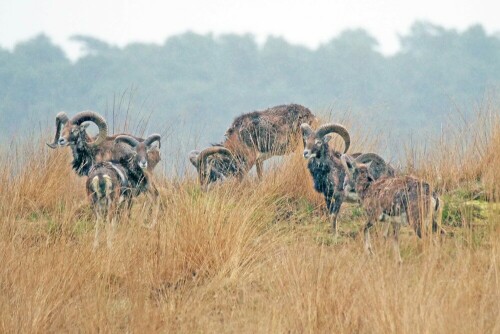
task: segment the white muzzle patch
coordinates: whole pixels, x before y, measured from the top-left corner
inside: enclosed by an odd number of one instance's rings
[[[312,151],[308,150],[304,150],[303,153],[303,157],[306,159],[314,158],[317,155],[310,152]]]

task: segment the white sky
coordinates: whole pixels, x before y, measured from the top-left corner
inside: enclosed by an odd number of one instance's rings
[[[450,28],[464,29],[473,24],[480,23],[491,33],[500,32],[500,0],[469,1],[463,0],[254,0],[172,0],[156,1],[148,0],[134,1],[98,0],[0,0],[0,46],[10,48],[17,42],[43,32],[50,36],[54,42],[63,46],[73,58],[77,53],[76,45],[68,42],[68,37],[75,34],[89,35],[120,46],[133,41],[163,43],[167,37],[190,30],[200,33],[253,33],[261,42],[269,35],[282,36],[291,43],[305,45],[313,48],[337,35],[346,28],[364,28],[377,38],[384,53],[394,53],[398,48],[398,34],[405,34],[415,20],[425,20]]]

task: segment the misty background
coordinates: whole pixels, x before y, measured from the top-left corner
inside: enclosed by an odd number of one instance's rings
[[[336,122],[336,113],[348,113],[357,119],[386,129],[395,137],[424,130],[437,132],[452,110],[460,109],[464,117],[469,117],[474,105],[496,90],[500,83],[500,38],[498,34],[489,33],[480,25],[474,25],[464,30],[449,29],[429,22],[416,21],[406,34],[400,36],[400,49],[392,55],[381,54],[377,39],[364,29],[348,29],[315,48],[291,43],[280,37],[270,37],[259,43],[252,34],[203,34],[188,32],[169,37],[162,44],[148,43],[130,43],[120,47],[87,35],[74,35],[71,40],[81,46],[81,57],[71,60],[62,48],[43,33],[21,42],[10,49],[0,47],[0,141],[6,142],[30,129],[49,129],[48,138],[53,135],[54,118],[58,111],[66,111],[71,116],[79,111],[90,109],[106,115],[112,129],[146,133],[157,132],[180,138],[190,138],[189,149],[200,148],[221,140],[226,129],[236,115],[281,104],[300,103],[320,115],[328,114]],[[129,119],[130,125],[124,126],[124,119]]]

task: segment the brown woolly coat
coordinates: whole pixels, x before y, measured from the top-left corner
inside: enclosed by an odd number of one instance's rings
[[[407,215],[408,223],[414,228],[419,236],[421,232],[421,225],[430,214],[432,193],[429,184],[412,176],[388,177],[383,177],[375,181],[370,181],[366,179],[364,175],[360,175],[356,183],[356,191],[361,199],[369,220],[373,223],[384,215],[391,216],[399,216],[404,213]]]
[[[300,135],[300,125],[303,123],[311,124],[315,118],[311,111],[306,107],[296,104],[282,105],[270,108],[263,111],[257,111],[241,115],[235,119],[232,125],[226,132],[226,141],[223,145],[238,155],[238,150],[241,154],[248,155],[247,150],[256,151],[273,155],[282,155],[287,153],[292,149],[291,145],[296,143],[297,135]],[[247,147],[241,147],[242,144]]]

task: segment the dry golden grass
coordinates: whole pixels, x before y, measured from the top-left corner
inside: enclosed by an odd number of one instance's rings
[[[406,228],[401,243],[404,264],[397,266],[390,243],[374,232],[375,257],[364,255],[359,227],[364,217],[356,205],[345,205],[341,211],[340,223],[341,235],[337,239],[331,235],[322,197],[313,191],[311,181],[299,152],[287,158],[267,173],[262,183],[250,177],[240,184],[233,181],[215,187],[208,193],[201,192],[193,176],[174,180],[158,176],[165,208],[154,230],[142,228],[140,205],[136,205],[131,221],[119,225],[111,251],[104,247],[92,253],[93,219],[84,196],[84,179],[74,175],[69,166],[69,153],[65,150],[49,151],[40,144],[24,143],[2,154],[0,164],[0,332],[231,332],[426,333],[500,333],[500,210],[493,201],[497,199],[500,170],[500,125],[496,119],[483,143],[474,142],[473,136],[465,136],[464,151],[453,158],[436,155],[437,151],[413,149],[413,171],[428,177],[456,207],[450,205],[446,211],[448,236],[419,240]],[[462,138],[452,131],[444,134],[440,146],[434,146],[433,150],[451,149]],[[470,201],[481,191],[489,201]],[[479,144],[481,156],[474,155]]]

